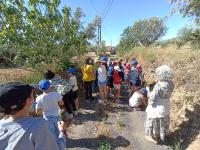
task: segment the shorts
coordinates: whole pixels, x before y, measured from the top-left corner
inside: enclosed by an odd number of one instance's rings
[[[120,89],[121,85],[119,84],[113,84],[115,90],[116,89]]]
[[[98,85],[100,85],[98,86],[107,85],[107,78],[106,80],[102,82],[100,81],[98,81]]]
[[[113,85],[113,77],[112,76],[108,76],[107,86],[111,87],[111,88],[115,87]]]
[[[73,90],[72,96],[73,100],[76,100],[78,97],[78,90],[74,91]]]

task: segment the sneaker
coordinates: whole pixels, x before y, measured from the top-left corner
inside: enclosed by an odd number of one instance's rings
[[[73,114],[71,113],[72,114],[68,114],[66,111],[65,115],[67,118],[72,119],[73,119]]]
[[[76,112],[75,110],[73,113],[74,116],[77,116],[78,114],[77,110]]]

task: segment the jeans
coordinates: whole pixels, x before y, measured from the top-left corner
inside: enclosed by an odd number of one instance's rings
[[[48,121],[49,127],[50,130],[53,135],[53,136],[57,142],[60,133],[58,127],[57,122],[61,120],[61,117],[59,116],[43,116],[44,119]]]
[[[84,81],[85,93],[86,100],[87,99],[92,99],[92,85],[93,81]]]

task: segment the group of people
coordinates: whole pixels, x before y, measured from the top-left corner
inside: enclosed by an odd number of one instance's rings
[[[0,112],[6,115],[5,119],[0,120],[0,150],[3,149],[29,149],[58,149],[63,150],[65,147],[67,134],[65,125],[61,118],[59,110],[64,108],[65,112],[65,116],[71,119],[78,114],[79,103],[78,96],[78,87],[76,75],[77,68],[68,68],[66,72],[69,78],[65,80],[50,70],[44,70],[44,78],[38,83],[37,87],[19,82],[14,82],[0,85]],[[135,59],[128,61],[110,59],[104,54],[102,54],[94,60],[89,57],[86,59],[85,64],[81,67],[83,84],[85,88],[85,99],[89,102],[94,100],[93,91],[98,87],[100,97],[99,102],[104,104],[108,103],[111,97],[115,100],[116,103],[121,103],[120,98],[121,85],[124,84],[129,92],[129,106],[136,110],[146,110],[147,117],[145,123],[145,138],[149,141],[156,143],[160,142],[164,142],[169,128],[169,111],[170,107],[169,103],[169,99],[172,93],[174,87],[172,82],[173,74],[172,70],[168,66],[164,65],[156,69],[156,82],[151,85],[149,89],[145,87],[144,77],[142,73],[142,65]],[[42,119],[29,117],[29,111],[34,108],[36,115],[44,117]],[[43,92],[34,99],[33,92],[35,88],[38,88]]]

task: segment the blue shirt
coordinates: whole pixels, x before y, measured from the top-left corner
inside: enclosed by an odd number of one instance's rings
[[[65,143],[65,138],[64,134],[60,134],[59,136],[59,140],[57,141],[55,140],[48,127],[48,122],[41,118],[23,117],[15,120],[13,120],[9,118],[0,120],[0,150],[64,150],[66,142]]]

